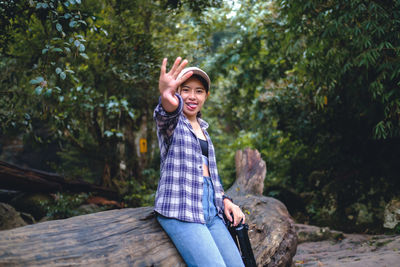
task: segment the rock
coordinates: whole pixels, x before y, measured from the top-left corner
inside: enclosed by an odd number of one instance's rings
[[[306,242],[312,242],[328,240],[336,241],[344,238],[343,233],[339,231],[331,230],[327,227],[319,227],[310,225],[300,224],[295,224],[295,226],[298,238],[298,243],[300,244]]]
[[[384,226],[385,228],[394,229],[400,222],[400,200],[398,199],[392,199],[386,206],[384,212]]]
[[[24,212],[31,214],[36,220],[40,220],[43,216],[45,216],[47,212],[45,207],[40,203],[50,202],[48,201],[53,201],[53,199],[50,195],[46,194],[32,193],[21,193],[11,201],[10,204],[18,210]]]
[[[381,235],[351,234],[343,234],[343,238],[336,240],[331,239],[313,242],[306,242],[299,244],[296,255],[293,262],[299,267],[339,266],[344,267],[365,267],[388,266],[398,266],[400,255],[400,236],[391,235]]]
[[[0,230],[6,230],[10,229],[27,225],[27,224],[22,218],[19,212],[15,210],[12,206],[9,205],[4,203],[0,203]]]
[[[84,204],[80,206],[77,208],[77,212],[80,214],[88,214],[102,211],[106,210],[103,208],[98,206],[98,205],[91,203],[93,204]]]
[[[32,224],[36,223],[36,220],[35,219],[31,214],[23,212],[20,212],[20,215],[23,220],[28,224]]]
[[[61,220],[45,222],[0,232],[0,266],[24,266],[28,265],[43,266],[65,265],[109,266],[185,266],[173,244],[159,225],[154,215],[152,206],[139,208],[120,209],[79,216]],[[291,266],[297,247],[297,238],[294,224],[285,206],[278,200],[261,195],[266,171],[265,164],[257,151],[247,149],[237,153],[236,161],[239,166],[237,180],[234,186],[226,192],[234,197],[234,201],[239,204],[248,216],[247,221],[250,228],[249,235],[258,266]]]

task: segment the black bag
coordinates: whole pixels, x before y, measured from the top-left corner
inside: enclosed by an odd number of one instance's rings
[[[239,223],[236,227],[228,220],[227,220],[225,216],[225,220],[227,223],[227,227],[233,239],[241,254],[242,259],[245,266],[248,267],[255,267],[257,266],[251,246],[248,235],[248,232],[249,226],[246,224]]]

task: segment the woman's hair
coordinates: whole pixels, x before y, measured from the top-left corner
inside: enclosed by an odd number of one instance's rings
[[[190,78],[194,77],[195,78],[199,80],[202,84],[208,94],[209,89],[209,85],[207,81],[201,76],[197,74],[193,74]]]

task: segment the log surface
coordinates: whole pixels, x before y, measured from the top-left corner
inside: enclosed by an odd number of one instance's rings
[[[60,220],[41,223],[4,231],[0,231],[0,266],[169,266],[186,266],[172,243],[155,219],[152,207],[141,207],[107,211]],[[276,199],[254,194],[249,188],[254,188],[254,186],[242,186],[239,191],[244,194],[235,194],[234,202],[239,204],[247,215],[247,222],[250,227],[249,235],[258,266],[290,266],[297,247],[297,239],[293,222],[284,205]],[[255,178],[259,180],[258,174],[263,173],[250,168],[251,172],[246,175],[248,180]],[[249,155],[258,151],[246,150],[240,155],[256,159],[258,155]],[[234,186],[227,193],[237,192]],[[245,185],[253,185],[253,181],[247,181]]]

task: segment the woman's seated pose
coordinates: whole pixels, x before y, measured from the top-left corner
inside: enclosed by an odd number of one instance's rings
[[[157,132],[161,156],[161,173],[155,201],[155,210],[158,214],[157,219],[171,239],[188,266],[205,266],[209,267],[218,266],[244,266],[239,252],[223,221],[223,213],[235,226],[245,221],[245,216],[239,207],[233,203],[229,197],[225,196],[218,174],[214,148],[209,135],[206,130],[208,125],[201,117],[200,111],[208,96],[211,82],[208,75],[202,70],[196,67],[184,68],[189,63],[178,56],[170,71],[166,73],[167,59],[163,59],[159,82],[160,100],[154,112],[154,116],[157,126]]]

